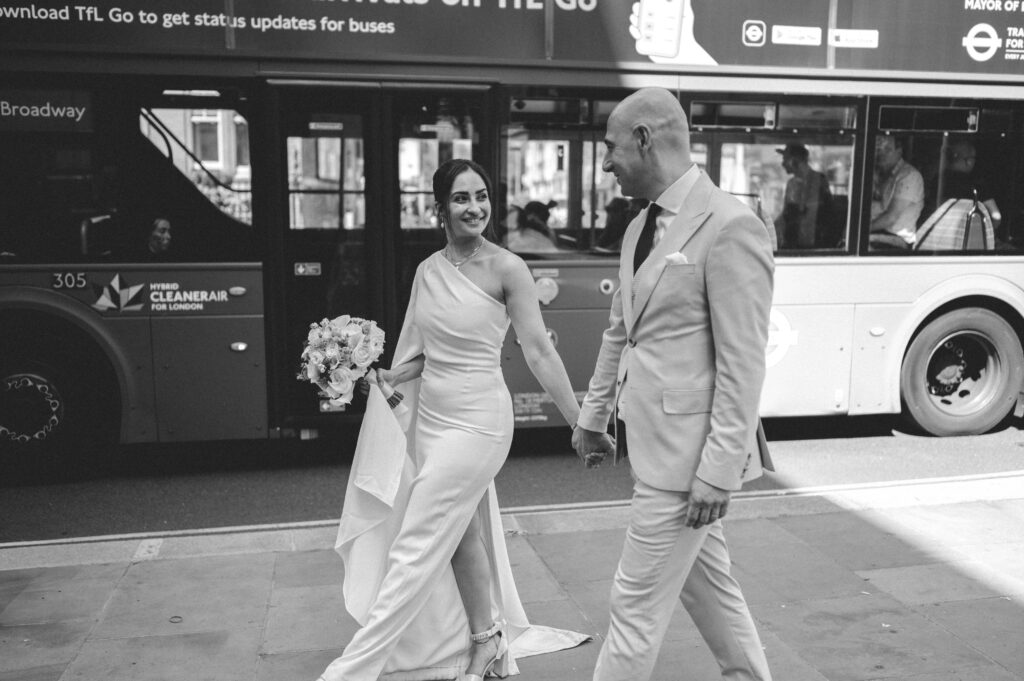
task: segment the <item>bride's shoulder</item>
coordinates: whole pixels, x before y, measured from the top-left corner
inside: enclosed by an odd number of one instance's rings
[[[502,272],[519,270],[528,268],[524,260],[519,256],[513,252],[501,246],[494,245],[494,263],[495,269]]]

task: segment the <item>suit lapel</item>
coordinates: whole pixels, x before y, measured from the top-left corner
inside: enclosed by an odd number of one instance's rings
[[[627,317],[627,327],[631,328],[638,320],[647,304],[654,289],[660,279],[666,264],[665,258],[668,254],[680,251],[709,217],[708,206],[713,185],[705,174],[701,172],[694,186],[685,199],[679,213],[669,225],[662,238],[652,250],[649,256],[637,271],[631,283],[630,310],[631,314]],[[639,234],[638,230],[630,249],[628,262],[632,263],[632,257]]]

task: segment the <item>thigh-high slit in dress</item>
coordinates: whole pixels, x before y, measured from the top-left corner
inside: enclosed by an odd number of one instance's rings
[[[323,681],[423,681],[460,678],[469,661],[470,631],[450,561],[475,513],[480,519],[491,576],[491,611],[511,643],[509,673],[517,673],[515,658],[572,647],[589,638],[585,635],[528,624],[512,578],[492,481],[509,453],[514,423],[511,400],[500,369],[500,351],[510,323],[505,306],[478,287],[437,252],[418,267],[405,323],[395,352],[395,366],[422,353],[425,359],[422,378],[397,387],[407,397],[393,414],[377,388],[372,388],[348,485],[337,545],[345,564],[345,606],[362,627],[322,676]]]

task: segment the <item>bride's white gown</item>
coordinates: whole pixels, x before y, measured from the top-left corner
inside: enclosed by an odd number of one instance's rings
[[[377,388],[372,388],[349,480],[336,548],[345,562],[344,594],[347,608],[362,627],[321,677],[326,681],[424,680],[460,678],[468,663],[470,643],[468,624],[450,561],[474,513],[479,514],[490,564],[493,619],[504,623],[511,645],[510,673],[517,673],[515,658],[572,647],[589,638],[582,634],[528,624],[511,574],[493,482],[508,454],[514,423],[511,400],[500,369],[500,350],[510,322],[505,306],[479,288],[437,252],[419,265],[404,325],[395,353],[395,366],[423,352],[425,361],[422,378],[397,387],[407,397],[393,413]]]

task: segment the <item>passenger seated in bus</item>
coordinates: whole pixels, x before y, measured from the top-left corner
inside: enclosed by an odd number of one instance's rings
[[[993,228],[998,229],[1001,219],[1001,215],[989,184],[986,179],[976,172],[977,153],[974,143],[967,139],[953,140],[946,148],[945,155],[944,171],[941,175],[936,189],[939,199],[936,203],[937,206],[948,199],[975,199],[984,204],[991,219]]]
[[[809,150],[803,144],[790,144],[775,150],[782,155],[782,167],[791,175],[785,187],[783,212],[773,221],[781,227],[781,247],[786,248],[813,248],[820,245],[819,233],[823,233],[830,214],[831,194],[826,176],[809,165]]]
[[[904,141],[895,136],[881,136],[876,138],[874,180],[871,209],[870,236],[871,249],[908,248],[914,242],[918,219],[924,204],[924,183],[921,173],[904,159]]]
[[[146,226],[142,242],[132,251],[128,253],[128,257],[131,261],[148,262],[168,260],[170,256],[171,234],[171,222],[166,217],[158,217]]]
[[[508,249],[516,253],[535,253],[554,252],[558,250],[551,232],[547,224],[550,217],[550,210],[556,203],[552,202],[545,204],[538,201],[530,201],[518,213],[516,224],[516,228],[509,231],[506,238],[506,245]]]
[[[641,199],[628,200],[622,197],[613,197],[604,208],[606,216],[605,225],[596,243],[597,248],[616,252],[620,250],[623,236],[630,222],[643,208],[647,203]]]

